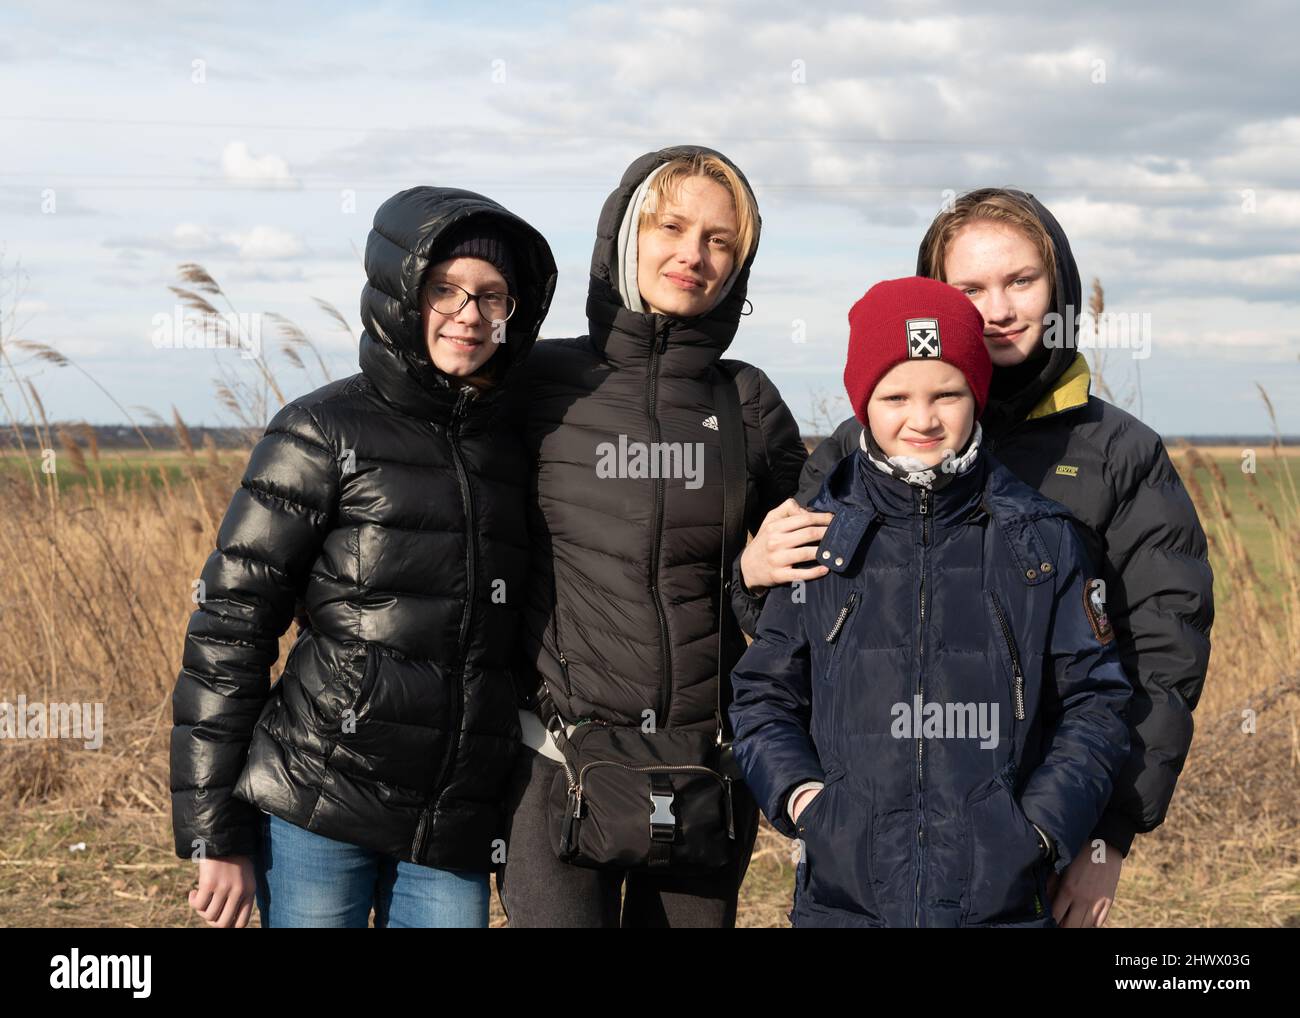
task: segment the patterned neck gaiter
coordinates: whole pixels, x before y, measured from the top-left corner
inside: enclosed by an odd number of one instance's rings
[[[936,490],[942,489],[956,477],[969,471],[974,464],[978,454],[982,433],[981,424],[977,421],[963,450],[955,454],[950,450],[944,450],[944,459],[934,466],[928,466],[915,457],[905,455],[887,456],[871,434],[870,429],[864,426],[860,440],[860,446],[870,462],[878,469],[913,486]]]

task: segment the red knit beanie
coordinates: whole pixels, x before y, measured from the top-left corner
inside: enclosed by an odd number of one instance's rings
[[[849,310],[850,336],[844,381],[853,411],[865,427],[868,423],[867,404],[877,384],[895,365],[910,359],[936,359],[957,367],[965,377],[976,401],[976,420],[984,411],[993,367],[983,339],[983,317],[967,297],[950,284],[917,276],[878,282]]]

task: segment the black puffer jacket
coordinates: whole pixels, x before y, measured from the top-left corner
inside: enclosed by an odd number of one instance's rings
[[[1193,717],[1207,671],[1214,614],[1212,580],[1205,535],[1190,499],[1158,435],[1134,416],[1089,393],[1090,374],[1084,355],[1063,344],[1009,375],[997,369],[983,421],[985,447],[1024,482],[1066,507],[1088,527],[1083,535],[1106,583],[1105,599],[1116,634],[1121,660],[1135,690],[1129,709],[1131,751],[1095,834],[1127,854],[1136,833],[1151,831],[1163,821],[1192,740]],[[825,475],[858,445],[863,425],[850,417],[812,453],[801,478],[797,500],[805,505],[817,495]],[[1049,211],[1032,201],[1053,239],[1058,267],[1053,310],[1065,316],[1067,304],[1080,309],[1081,281],[1065,234]],[[923,240],[916,272],[925,274]]]
[[[712,388],[719,367],[736,378],[748,450],[746,525],[754,531],[767,511],[793,492],[806,455],[795,421],[765,373],[745,363],[719,360],[734,337],[744,304],[753,251],[727,295],[708,314],[688,319],[628,311],[618,294],[616,238],[633,193],[654,168],[680,154],[708,151],[685,145],[646,154],[633,162],[601,211],[593,254],[587,309],[589,336],[541,341],[529,361],[529,443],[537,463],[535,502],[531,531],[536,553],[526,621],[529,662],[541,673],[566,720],[594,717],[619,724],[641,724],[652,710],[656,727],[707,729],[714,724],[718,667],[718,573],[722,536],[721,448]],[[619,442],[622,435],[628,443],[703,444],[701,484],[691,488],[686,478],[598,477],[598,445]]]
[[[378,209],[366,249],[359,373],[286,404],[255,448],[202,574],[204,599],[190,620],[172,707],[171,782],[176,853],[217,857],[255,852],[260,809],[322,835],[439,868],[488,871],[504,825],[501,800],[519,736],[510,660],[528,571],[525,510],[527,459],[511,417],[501,412],[539,330],[555,287],[556,267],[542,235],[495,203],[468,191],[420,186],[396,195]],[[425,352],[418,295],[431,251],[448,228],[472,216],[488,219],[512,239],[519,304],[497,356],[511,360],[501,384],[476,397],[433,369]],[[311,618],[292,648],[279,683],[267,692],[278,639],[290,624],[298,598]]]

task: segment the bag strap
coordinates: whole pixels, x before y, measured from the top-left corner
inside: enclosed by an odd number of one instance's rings
[[[718,635],[718,681],[716,715],[719,743],[731,736],[726,713],[731,700],[730,674],[744,642],[731,603],[733,559],[743,550],[745,541],[745,516],[748,470],[746,456],[744,425],[738,389],[734,376],[719,364],[715,369],[717,377],[714,384],[714,405],[721,443],[723,491],[723,527],[720,572]]]

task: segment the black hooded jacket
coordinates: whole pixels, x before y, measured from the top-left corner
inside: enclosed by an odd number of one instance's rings
[[[488,871],[505,828],[501,801],[520,735],[509,663],[527,578],[526,516],[527,460],[512,417],[502,410],[550,305],[557,267],[541,234],[497,204],[469,191],[421,186],[396,194],[378,209],[366,248],[359,373],[285,404],[255,447],[202,574],[202,598],[189,623],[173,705],[170,776],[177,855],[251,855],[257,848],[260,809],[321,835],[438,868]],[[418,292],[440,236],[471,217],[488,220],[511,240],[519,304],[496,356],[508,359],[497,385],[477,395],[432,368],[424,343]],[[310,619],[291,648],[279,683],[269,688],[269,672],[299,600]]]
[[[745,521],[751,533],[769,510],[794,491],[806,454],[794,419],[765,373],[745,363],[720,359],[733,339],[743,310],[753,250],[726,296],[705,315],[686,319],[627,310],[618,293],[617,233],[634,191],[653,169],[677,156],[712,151],[685,145],[649,153],[634,161],[602,208],[593,253],[587,305],[589,336],[540,341],[529,362],[528,437],[537,468],[531,531],[535,570],[526,616],[528,665],[545,679],[563,717],[570,722],[591,717],[617,724],[641,724],[650,718],[657,727],[708,729],[714,724],[718,673],[718,598],[725,595],[718,575],[722,537],[721,448],[712,388],[719,369],[734,377],[739,392],[747,449],[748,483]],[[601,443],[618,448],[621,435],[626,443],[700,445],[703,455],[698,485],[684,477],[598,476]]]
[[[1127,854],[1136,833],[1151,831],[1163,821],[1192,740],[1193,718],[1208,666],[1214,595],[1206,539],[1194,507],[1158,435],[1134,416],[1089,393],[1090,370],[1072,342],[1043,350],[1020,367],[995,370],[987,407],[982,419],[985,448],[1022,480],[1069,509],[1085,526],[1081,531],[1099,571],[1122,662],[1135,690],[1129,708],[1131,752],[1095,834]],[[1081,280],[1067,239],[1053,215],[1032,196],[1028,197],[1053,241],[1057,265],[1053,312],[1077,323],[1082,297]],[[800,480],[797,501],[807,506],[835,464],[858,447],[862,424],[849,417],[811,454]],[[917,273],[926,275],[927,233],[918,254]]]

